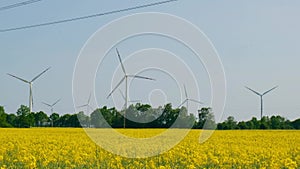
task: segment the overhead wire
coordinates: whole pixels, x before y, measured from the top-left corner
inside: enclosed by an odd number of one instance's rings
[[[27,5],[38,2],[43,1],[41,0],[29,0],[25,1],[9,5],[1,7],[0,6],[0,11],[2,11],[18,7]]]
[[[4,29],[0,29],[0,32],[6,32],[18,30],[33,28],[38,27],[51,25],[64,23],[69,22],[86,19],[90,18],[103,16],[105,15],[109,15],[122,12],[129,11],[137,9],[160,5],[176,1],[179,1],[177,0],[165,0],[167,1],[163,1],[152,3],[137,6],[121,9],[115,10],[107,12],[84,16],[67,19],[55,21],[42,23],[38,24],[28,25],[19,27]]]

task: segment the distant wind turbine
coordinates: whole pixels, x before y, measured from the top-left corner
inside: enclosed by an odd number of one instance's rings
[[[92,93],[90,93],[87,103],[83,105],[77,107],[77,108],[81,108],[86,107],[87,108],[87,112],[86,113],[88,114],[90,109],[92,109],[91,105],[90,107],[91,94]]]
[[[117,48],[116,47],[116,51],[119,59],[120,65],[121,63],[122,70],[124,74],[124,76],[111,92],[109,94],[107,97],[107,99],[111,96],[120,85],[125,81],[125,104],[124,119],[124,123],[123,127],[125,128],[126,118],[126,112],[128,101],[128,78],[147,79],[145,80],[155,80],[155,79],[147,77],[135,75],[130,75],[126,73],[125,68],[123,64],[121,59],[120,54]]]
[[[14,75],[8,73],[8,75],[24,82],[28,84],[29,84],[30,91],[29,92],[29,106],[30,112],[32,112],[33,100],[33,95],[32,88],[33,82],[37,79],[43,74],[50,69],[50,67],[48,68],[33,78],[31,81],[25,80],[21,78]]]
[[[276,86],[269,90],[263,93],[260,93],[246,86],[245,87],[245,88],[251,91],[257,95],[260,96],[261,102],[261,120],[263,116],[263,96],[276,89],[277,88],[279,87],[277,86]]]
[[[184,87],[185,95],[186,99],[177,107],[180,107],[184,104],[186,103],[187,113],[189,110],[189,101],[194,102],[199,104],[203,104],[203,102],[193,99],[189,98],[188,95],[185,84]]]
[[[50,104],[43,102],[42,103],[47,106],[50,107],[51,113],[54,113],[53,109],[54,111],[54,106],[62,99],[58,99],[55,103],[51,104]]]

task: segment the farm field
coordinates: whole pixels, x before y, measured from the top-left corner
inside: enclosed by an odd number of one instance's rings
[[[83,129],[63,128],[32,128],[28,129],[0,129],[0,168],[85,168],[162,168],[242,168],[300,168],[300,131],[215,131],[211,138],[203,144],[199,144],[199,135],[202,130],[192,130],[183,141],[166,153],[153,157],[142,159],[131,159],[118,156],[108,152],[96,145],[85,133]],[[120,132],[129,135],[137,135],[140,137],[152,136],[163,131],[163,129],[119,129]],[[97,130],[106,130],[104,129],[94,129]]]

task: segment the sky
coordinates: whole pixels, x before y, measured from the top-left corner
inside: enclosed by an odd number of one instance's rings
[[[8,76],[7,72],[29,80],[51,65],[51,69],[33,83],[34,111],[44,111],[49,114],[50,109],[40,102],[53,103],[58,99],[62,99],[53,109],[61,114],[75,112],[72,91],[72,79],[77,58],[82,48],[90,37],[100,28],[118,18],[142,12],[159,12],[174,15],[189,21],[199,28],[210,40],[216,49],[223,65],[226,77],[226,102],[223,117],[233,116],[238,120],[246,120],[260,116],[260,98],[243,87],[248,86],[262,93],[263,92],[279,84],[278,88],[264,97],[264,113],[269,116],[280,115],[291,120],[299,118],[300,110],[300,104],[297,97],[300,92],[299,66],[300,58],[300,23],[298,18],[300,2],[295,0],[285,1],[280,0],[248,1],[229,0],[213,1],[181,0],[171,3],[72,22],[28,29],[5,32],[0,32],[0,69],[1,89],[0,105],[5,105],[6,113],[15,113],[21,104],[28,105],[29,85]],[[85,2],[68,0],[44,0],[36,3],[11,9],[0,11],[0,29],[16,27],[59,20],[105,12],[156,2],[152,0],[138,1],[131,0],[115,1],[104,1],[90,0]],[[199,87],[200,99],[206,107],[211,101],[211,91],[209,77],[203,65],[195,60],[191,53],[180,44],[171,39],[159,36],[146,35],[128,39],[117,45],[125,65],[134,62],[130,56],[136,51],[148,48],[160,48],[174,53],[184,60],[194,74]],[[177,85],[172,77],[159,71],[143,71],[140,75],[156,77],[155,83],[138,80],[131,81],[129,97],[133,100],[140,100],[144,103],[151,103],[155,107],[162,103],[170,102],[176,107],[182,102],[182,94],[178,93],[178,89],[182,89],[182,84]],[[104,105],[113,106],[112,99],[105,99],[111,88],[122,78],[122,74],[115,51],[113,50],[108,53],[98,71],[95,81],[95,94],[100,107]],[[16,0],[1,0],[0,7],[20,2]],[[82,105],[88,100],[88,96],[82,96]],[[187,86],[188,93],[194,94],[198,91],[190,91]],[[119,99],[118,106],[123,102]],[[124,85],[120,89],[124,92]],[[117,90],[116,97],[120,97]],[[123,26],[120,31],[127,28]],[[116,76],[112,78],[115,72]]]

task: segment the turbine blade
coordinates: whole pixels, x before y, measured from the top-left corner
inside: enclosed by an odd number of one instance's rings
[[[21,78],[11,74],[7,73],[7,75],[8,75],[22,81],[26,83],[30,83],[30,82]]]
[[[184,85],[184,89],[186,98],[188,98],[188,96],[185,84]]]
[[[124,76],[121,80],[112,91],[111,91],[107,97],[107,99],[111,96],[114,91],[119,87],[124,80],[125,80],[126,76]]]
[[[35,77],[30,81],[32,82],[34,81],[41,76],[43,74],[48,71],[51,67],[48,68]]]
[[[52,107],[58,103],[61,99],[58,99],[56,102],[51,105]]]
[[[151,80],[155,81],[155,79],[147,77],[135,75],[128,75],[128,77],[137,78],[149,80]]]
[[[263,93],[262,95],[265,95],[270,92],[274,90],[280,86],[276,86],[271,89]]]
[[[120,54],[117,48],[116,47],[116,51],[121,65],[123,71],[126,76],[126,74],[125,68],[122,62]]]
[[[126,100],[125,96],[124,95],[120,89],[119,91],[123,99]]]
[[[44,102],[41,103],[47,106],[52,107],[51,105]]]
[[[246,86],[244,87],[256,94],[260,96],[261,96],[263,95],[254,90]]]
[[[87,107],[88,105],[86,103],[85,105],[77,106],[77,108]]]
[[[187,99],[183,101],[178,107],[178,108],[185,104],[187,101]]]
[[[92,92],[91,94],[90,92],[89,98],[87,104],[88,105],[89,105],[91,97]]]
[[[205,104],[203,102],[193,99],[189,99],[190,101],[195,102],[201,104]]]
[[[132,100],[128,102],[132,103],[137,103],[142,101],[140,100]]]

